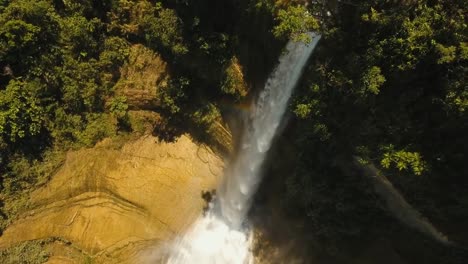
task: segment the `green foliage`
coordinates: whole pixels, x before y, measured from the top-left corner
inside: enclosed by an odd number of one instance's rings
[[[83,15],[83,16],[92,14],[93,6],[93,1],[91,0],[80,0],[76,1],[64,0],[62,1],[64,8],[64,10],[67,16],[72,16],[79,15],[79,16]],[[106,1],[101,1],[104,2]]]
[[[59,108],[54,111],[53,117],[53,121],[51,125],[51,135],[58,146],[59,145],[64,146],[64,148],[70,147],[73,143],[77,141],[79,135],[79,131],[83,130],[84,123],[84,119],[81,115],[75,114],[67,113],[64,108]]]
[[[84,116],[75,114],[67,114],[64,109],[57,109],[54,117],[55,121],[52,127],[52,135],[55,142],[65,148],[71,148],[83,146],[91,147],[99,141],[107,137],[111,137],[117,134],[117,124],[115,118],[109,114],[95,113],[91,113]]]
[[[0,14],[0,44],[0,57],[3,62],[10,64],[14,74],[27,72],[28,68],[41,62],[38,57],[42,54],[53,49],[57,39],[58,25],[58,18],[49,1],[33,1],[20,0],[9,3]]]
[[[207,104],[207,105],[199,109],[193,113],[192,118],[197,125],[209,130],[215,121],[219,121],[221,117],[220,111],[219,110],[215,105],[211,104]]]
[[[172,114],[177,114],[181,110],[180,105],[182,105],[182,101],[186,98],[186,91],[190,84],[190,79],[183,77],[178,78],[170,80],[168,86],[163,88],[159,90],[159,96],[161,103],[162,108]]]
[[[52,149],[44,152],[40,157],[34,158],[29,158],[18,153],[11,156],[11,161],[8,166],[9,170],[8,174],[12,176],[5,179],[3,183],[4,192],[9,195],[16,194],[24,190],[32,189],[36,184],[42,184],[48,180],[52,173],[53,173],[64,163],[65,153],[61,151]],[[17,208],[13,212],[8,213],[13,215],[17,213]]]
[[[61,40],[68,49],[72,56],[77,56],[82,58],[86,58],[94,53],[99,50],[100,46],[99,40],[94,36],[98,31],[102,30],[102,23],[99,19],[95,18],[88,20],[82,16],[76,15],[74,16],[66,17],[61,20]]]
[[[250,8],[254,8],[257,10],[264,10],[270,13],[272,13],[275,11],[276,5],[275,7],[275,2],[272,0],[260,0],[256,1],[251,1],[251,5]]]
[[[109,109],[112,114],[118,118],[124,118],[128,113],[128,106],[126,97],[122,96],[117,96],[116,98],[115,96],[109,104]]]
[[[26,264],[40,264],[45,263],[49,259],[50,253],[45,247],[47,240],[39,240],[37,241],[30,241],[24,242],[16,246],[9,249],[0,251],[0,258],[4,264],[15,264],[19,263]]]
[[[112,115],[117,119],[117,123],[119,127],[120,128],[127,129],[131,128],[131,126],[130,119],[128,113],[128,109],[129,107],[127,103],[127,98],[124,96],[117,96],[112,99],[109,104],[109,110]]]
[[[307,43],[311,41],[310,37],[305,33],[318,30],[319,26],[317,19],[312,16],[307,10],[304,6],[288,6],[287,9],[282,9],[278,11],[278,15],[276,18],[278,25],[273,29],[273,33],[275,37],[279,38],[288,39],[293,39],[297,41],[302,41]]]
[[[397,169],[401,171],[403,170],[407,170],[411,169],[414,174],[419,176],[426,170],[426,166],[421,156],[418,152],[410,152],[402,150],[396,151],[395,152],[394,147],[395,146],[391,145],[384,148],[386,151],[383,155],[383,157],[380,162],[382,166],[387,169],[394,165]]]
[[[459,45],[460,55],[460,60],[468,60],[468,42],[461,42],[459,43],[460,47]]]
[[[169,50],[176,55],[183,55],[188,51],[183,41],[182,30],[182,22],[174,10],[161,8],[160,6],[156,6],[153,12],[156,14],[149,14],[143,17],[141,23],[141,27],[148,45],[149,46],[155,49],[162,48]]]
[[[459,112],[463,114],[468,108],[468,93],[467,89],[464,89],[460,87],[462,89],[458,89],[454,91],[450,91],[447,93],[446,100],[448,106],[452,109],[454,109]]]
[[[117,71],[116,66],[122,65],[127,59],[130,53],[129,47],[129,43],[124,39],[116,36],[112,36],[105,39],[103,52],[99,55],[99,61],[103,68],[112,71]]]
[[[38,40],[39,36],[40,28],[31,24],[25,22],[21,20],[10,20],[4,24],[1,30],[0,36],[3,38],[2,45],[0,52],[4,53],[4,54],[11,50],[24,50],[27,48],[34,47]]]
[[[321,102],[319,99],[321,90],[319,85],[314,83],[309,86],[309,94],[296,98],[296,102],[293,105],[294,108],[293,111],[296,116],[301,119],[318,118],[321,114],[320,112],[321,108],[320,104]]]
[[[304,119],[308,117],[312,110],[312,105],[310,104],[298,104],[297,106],[296,104],[296,108],[294,111],[295,114],[300,118]]]
[[[316,140],[327,139],[336,153],[350,153],[361,156],[356,150],[366,148],[365,159],[382,161],[383,168],[395,167],[416,174],[434,175],[430,170],[446,170],[449,166],[465,167],[461,157],[466,156],[444,141],[449,139],[458,142],[466,140],[465,131],[466,113],[468,89],[463,84],[467,77],[463,50],[466,40],[461,4],[456,4],[420,2],[404,5],[365,2],[361,5],[338,9],[340,19],[335,19],[324,24],[323,39],[319,50],[314,53],[309,72],[305,73],[307,85],[302,85],[295,97],[295,114],[302,119],[305,135],[300,138],[312,137]],[[394,145],[396,151],[381,153],[381,142]],[[416,148],[418,152],[405,151]],[[436,160],[437,167],[431,164]]]
[[[9,0],[0,0],[0,12],[4,10],[3,9],[7,6]]]
[[[219,33],[221,34],[214,34],[214,33],[207,37],[200,36],[195,40],[199,50],[206,58],[220,64],[224,64],[228,62],[228,58],[229,53],[225,53],[232,41],[227,34]]]
[[[6,141],[14,142],[21,139],[34,136],[39,134],[44,124],[44,111],[41,105],[41,103],[36,96],[39,84],[36,82],[31,82],[27,83],[13,80],[8,85],[5,90],[0,90],[0,136]]]
[[[86,62],[81,62],[68,57],[59,72],[63,84],[61,90],[63,95],[62,99],[68,111],[77,113],[85,111],[96,111],[102,109],[103,103],[102,96],[107,94],[109,88],[104,86],[100,85],[100,75],[97,61],[93,59]]]
[[[225,71],[225,75],[224,79],[221,84],[221,91],[226,94],[231,95],[236,99],[234,100],[239,100],[246,95],[246,89],[247,91],[246,85],[240,64],[237,58],[233,57],[230,63],[227,67]]]
[[[111,32],[118,32],[119,34],[127,36],[132,35],[141,35],[140,29],[141,21],[147,16],[151,16],[155,13],[155,8],[153,4],[148,1],[141,1],[116,0],[118,1],[112,1],[111,9],[109,13],[109,17],[110,21],[108,27]],[[162,7],[159,2],[156,9],[157,10]]]
[[[362,94],[371,93],[375,95],[376,95],[380,92],[380,88],[385,82],[386,78],[382,75],[381,70],[379,67],[373,66],[365,72],[362,78],[363,87],[362,92]]]
[[[89,114],[86,118],[87,124],[83,131],[80,131],[78,135],[78,139],[83,145],[91,147],[92,146],[102,139],[114,136],[116,133],[116,125],[110,115],[94,114]]]
[[[117,116],[111,116],[105,104],[113,95],[112,88],[119,75],[119,67],[126,61],[128,54],[128,40],[115,36],[106,35],[105,19],[92,16],[97,13],[106,14],[106,10],[93,10],[96,5],[91,1],[65,1],[63,5],[55,5],[49,0],[37,1],[15,0],[16,1],[1,1],[0,26],[0,101],[0,170],[3,192],[20,193],[47,178],[52,171],[35,172],[32,168],[43,161],[43,156],[51,147],[64,151],[71,147],[90,146],[105,137],[115,135],[116,131],[116,119],[120,122],[122,108],[115,108],[113,115],[118,112]]]
[[[453,46],[446,47],[440,44],[436,44],[436,48],[438,52],[440,57],[437,62],[440,64],[449,63],[453,62],[456,58],[456,48],[457,47]]]

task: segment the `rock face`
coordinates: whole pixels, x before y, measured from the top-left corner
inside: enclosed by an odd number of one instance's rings
[[[146,136],[134,142],[128,143],[118,150],[108,148],[104,142],[93,148],[69,153],[63,166],[47,185],[33,192],[30,197],[31,210],[25,213],[10,226],[0,238],[0,248],[7,248],[24,241],[56,237],[71,241],[71,246],[61,242],[54,245],[49,263],[83,263],[82,259],[78,260],[72,257],[71,250],[77,251],[92,258],[95,263],[138,263],[139,253],[143,250],[169,240],[189,226],[195,218],[199,216],[205,203],[201,197],[201,192],[216,188],[217,181],[223,170],[223,161],[207,147],[194,144],[189,137],[183,136],[173,143],[157,143],[157,138]]]

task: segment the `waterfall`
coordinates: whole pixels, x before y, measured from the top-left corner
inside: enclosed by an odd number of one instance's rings
[[[261,167],[286,109],[289,98],[297,82],[308,59],[319,40],[319,37],[310,32],[312,42],[307,45],[303,43],[291,41],[287,44],[285,53],[280,57],[279,64],[268,79],[251,114],[250,125],[244,132],[241,144],[241,149],[236,160],[227,170],[223,184],[218,191],[219,200],[221,205],[222,214],[234,227],[238,227],[242,222],[250,206],[251,199],[261,179]]]
[[[246,227],[242,225],[245,221],[246,215],[251,205],[251,201],[261,179],[261,168],[267,152],[271,145],[287,106],[288,101],[308,59],[321,37],[313,33],[308,33],[312,40],[309,44],[291,41],[286,45],[286,49],[279,60],[279,64],[267,80],[265,86],[252,110],[249,122],[241,140],[241,147],[236,158],[225,173],[224,180],[218,190],[216,200],[205,216],[196,221],[189,231],[177,242],[167,263],[172,264],[192,263],[211,264],[244,264],[253,262],[249,249],[251,237]]]

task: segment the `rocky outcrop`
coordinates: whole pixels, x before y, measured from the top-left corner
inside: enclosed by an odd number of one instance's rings
[[[173,143],[158,143],[155,137],[146,136],[125,145],[120,149],[112,149],[110,142],[103,142],[92,148],[69,153],[63,166],[47,185],[31,193],[30,198],[31,209],[9,226],[0,238],[0,249],[4,249],[24,241],[56,237],[72,243],[68,245],[58,241],[51,247],[60,249],[52,251],[49,263],[82,263],[82,259],[71,257],[64,248],[81,253],[99,263],[139,263],[139,252],[169,240],[189,226],[195,217],[199,215],[205,203],[201,196],[202,191],[216,189],[217,181],[223,170],[223,161],[207,147],[193,143],[189,137],[183,136]]]
[[[167,63],[162,59],[160,55],[142,45],[137,44],[131,47],[128,62],[122,67],[120,80],[118,82],[115,87],[117,95],[122,95],[127,98],[127,102],[131,109],[143,110],[154,109],[160,105],[158,91],[165,88],[169,77]]]

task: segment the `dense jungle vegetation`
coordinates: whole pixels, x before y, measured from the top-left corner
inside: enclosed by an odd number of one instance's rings
[[[312,30],[322,33],[322,40],[313,55],[291,101],[290,108],[293,118],[278,143],[287,146],[293,157],[291,173],[280,177],[285,189],[279,194],[285,211],[304,220],[307,230],[325,245],[333,245],[385,231],[389,214],[365,179],[357,173],[344,173],[342,164],[351,164],[356,159],[361,166],[372,164],[378,167],[417,209],[459,245],[468,246],[468,164],[468,106],[467,69],[468,51],[466,14],[468,2],[451,0],[311,1],[242,0],[157,1],[95,0],[70,1],[66,0],[0,0],[0,176],[2,201],[45,181],[63,160],[63,153],[71,149],[92,146],[102,139],[130,134],[135,128],[128,114],[129,106],[125,97],[115,95],[115,86],[120,76],[120,69],[128,60],[130,45],[141,44],[160,54],[169,65],[170,79],[166,88],[158,92],[161,104],[153,110],[161,114],[168,124],[164,127],[155,127],[155,133],[173,137],[190,130],[203,140],[212,123],[231,111],[229,105],[240,103],[254,96],[273,67],[284,43],[289,39],[310,42],[304,33]],[[4,204],[2,226],[6,225],[17,211]],[[233,67],[236,63],[243,66],[244,81]]]

